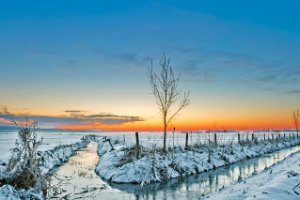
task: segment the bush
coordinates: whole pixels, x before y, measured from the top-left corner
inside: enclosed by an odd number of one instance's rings
[[[4,180],[0,180],[0,185],[9,184],[14,186],[20,189],[26,189],[33,188],[37,190],[46,192],[46,179],[41,173],[39,166],[39,160],[37,154],[38,147],[42,144],[42,139],[40,140],[37,139],[36,131],[36,127],[37,123],[35,122],[30,122],[25,125],[21,125],[14,123],[19,127],[18,138],[16,141],[15,146],[11,151],[12,153],[10,158],[6,167],[5,173],[6,175]]]

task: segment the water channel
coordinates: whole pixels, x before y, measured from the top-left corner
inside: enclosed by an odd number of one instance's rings
[[[274,164],[278,163],[293,153],[300,151],[300,145],[268,154],[262,157],[249,159],[233,164],[203,173],[187,177],[176,179],[172,179],[166,182],[144,185],[141,189],[140,185],[126,184],[109,184],[102,180],[94,171],[95,167],[99,161],[97,153],[97,143],[91,142],[86,148],[79,151],[54,173],[51,181],[51,185],[60,187],[55,187],[50,191],[49,198],[54,199],[98,199],[113,200],[117,199],[128,200],[138,200],[142,199],[151,200],[159,199],[170,200],[177,200],[200,199],[208,194],[229,186],[243,180],[252,175],[260,172]]]

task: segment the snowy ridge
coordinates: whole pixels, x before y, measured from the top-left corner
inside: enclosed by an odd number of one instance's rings
[[[277,200],[288,199],[290,200],[299,199],[300,189],[299,185],[300,181],[300,175],[299,171],[300,167],[300,152],[297,152],[288,157],[283,161],[266,169],[258,175],[257,174],[247,179],[229,187],[225,188],[218,192],[210,194],[206,199],[220,200],[227,199],[252,199]]]
[[[42,173],[42,174],[46,174],[50,172],[50,171],[66,162],[70,156],[74,155],[74,153],[78,150],[87,146],[87,145],[90,141],[87,139],[85,139],[73,144],[67,145],[61,145],[54,148],[54,149],[42,152],[38,152],[38,154],[40,158],[40,166]]]
[[[35,200],[43,200],[42,194],[40,194],[33,189],[24,190],[26,189],[16,190],[13,186],[9,185],[5,185],[1,187],[0,188],[0,200],[19,200],[23,199],[30,200],[34,199]]]
[[[78,150],[87,146],[87,144],[91,141],[87,138],[85,138],[78,142],[73,144],[67,145],[61,145],[54,148],[54,149],[42,152],[38,152],[38,155],[40,159],[40,166],[42,173],[42,174],[46,174],[51,173],[51,169],[52,170],[66,162],[70,156],[74,155],[74,153]],[[30,199],[43,199],[42,194],[37,193],[34,189],[23,190],[25,189],[16,190],[13,186],[9,185],[5,185],[1,187],[0,188],[0,200],[4,200],[11,199],[9,200]],[[4,177],[8,176],[5,172],[5,167],[1,165],[0,168],[0,177]]]
[[[151,151],[143,153],[140,159],[135,158],[134,154],[123,146],[121,142],[113,138],[110,139],[114,146],[114,150],[112,150],[108,142],[105,142],[101,139],[98,140],[98,153],[100,156],[100,161],[95,171],[104,179],[110,182],[119,183],[137,183],[142,185],[152,182],[158,182],[173,178],[195,174],[240,161],[244,159],[256,157],[282,149],[300,144],[300,139],[288,139],[286,138],[280,141],[271,141],[249,142],[242,145],[237,143],[211,148],[210,162],[209,159],[209,152],[207,147],[190,147],[188,151],[181,148],[176,148],[172,151],[166,154]]]

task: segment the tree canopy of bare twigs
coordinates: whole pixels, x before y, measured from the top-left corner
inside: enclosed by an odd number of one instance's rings
[[[178,88],[179,82],[179,75],[175,75],[172,68],[170,64],[171,59],[164,54],[159,62],[160,68],[161,66],[160,72],[155,72],[153,69],[153,61],[148,70],[148,75],[150,83],[152,89],[152,93],[154,96],[159,109],[162,116],[163,122],[164,137],[163,138],[163,149],[166,153],[167,129],[168,125],[181,110],[188,106],[190,102],[189,95],[189,91],[184,93]],[[177,106],[174,110],[175,104]]]

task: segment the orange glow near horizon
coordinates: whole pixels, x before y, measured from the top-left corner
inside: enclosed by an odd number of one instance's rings
[[[268,121],[270,122],[254,121],[245,123],[241,121],[232,122],[224,123],[224,125],[213,124],[209,123],[205,124],[195,123],[189,123],[179,122],[172,124],[168,125],[168,131],[172,131],[175,126],[177,131],[185,131],[208,130],[249,130],[272,129],[292,129],[293,127],[291,121],[287,120],[280,122],[276,122]],[[98,123],[91,124],[93,123],[75,124],[62,124],[55,127],[60,129],[79,130],[95,130],[118,131],[163,131],[162,123],[135,122],[136,123],[127,123],[116,125],[110,125]]]
[[[293,129],[294,127],[292,117],[292,108],[279,108],[277,110],[275,105],[265,109],[261,106],[246,107],[242,110],[242,106],[215,107],[205,104],[201,106],[193,105],[182,111],[169,125],[167,130],[172,131],[175,126],[177,131],[213,130],[248,130],[271,129]],[[75,130],[93,130],[116,131],[163,131],[161,117],[154,103],[150,106],[145,105],[133,110],[128,114],[129,110],[123,110],[113,112],[121,115],[117,116],[127,115],[138,116],[145,120],[143,121],[126,122],[118,124],[108,124],[85,120],[70,114],[63,112],[48,113],[46,109],[39,112],[31,109],[29,113],[25,113],[17,109],[10,109],[14,116],[18,117],[19,120],[25,116],[38,118],[41,117],[46,117],[55,118],[57,122],[48,124],[41,118],[39,125],[42,127]],[[85,116],[93,115],[99,113],[96,109],[91,109],[93,112],[86,111],[82,114]],[[4,118],[0,118],[0,123],[7,124],[12,122]],[[83,120],[79,122],[67,122],[71,118]],[[136,109],[137,113],[134,112]]]

